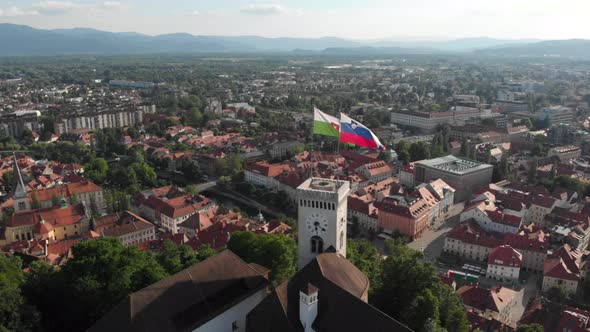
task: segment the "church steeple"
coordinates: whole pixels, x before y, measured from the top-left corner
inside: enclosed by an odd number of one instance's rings
[[[13,171],[15,179],[15,187],[13,196],[14,206],[15,211],[30,210],[31,208],[29,200],[27,191],[25,186],[15,153],[13,155],[14,164],[13,165]]]

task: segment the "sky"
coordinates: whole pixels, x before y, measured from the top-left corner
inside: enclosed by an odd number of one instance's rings
[[[316,37],[332,36],[358,40],[440,40],[483,36],[507,39],[533,38],[538,39],[562,39],[579,38],[590,39],[590,0],[384,0],[279,0],[275,1],[235,0],[73,0],[66,1],[55,0],[0,0],[0,23],[23,24],[46,29],[84,27],[117,32],[138,32],[151,35],[182,32],[198,35],[255,35],[271,37]]]

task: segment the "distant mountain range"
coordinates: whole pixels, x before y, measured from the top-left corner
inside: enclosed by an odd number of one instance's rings
[[[168,34],[152,36],[134,32],[115,33],[86,28],[44,30],[22,25],[8,24],[0,24],[0,56],[40,55],[95,54],[138,54],[161,53],[244,53],[267,52],[294,52],[302,54],[357,55],[367,54],[371,55],[388,54],[430,54],[456,52],[470,52],[476,55],[497,56],[534,56],[557,55],[568,57],[590,56],[590,40],[543,41],[533,40],[503,40],[484,37],[480,38],[468,38],[445,41],[404,42],[392,40],[370,41],[353,41],[335,37],[313,38],[270,38],[255,36],[200,36],[183,33]]]

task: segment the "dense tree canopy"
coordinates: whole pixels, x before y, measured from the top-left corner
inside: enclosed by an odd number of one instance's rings
[[[164,269],[170,274],[174,274],[203,260],[215,254],[214,250],[207,246],[204,246],[197,251],[199,252],[194,251],[189,245],[182,245],[178,246],[168,239],[163,244],[162,248],[158,253],[156,257],[157,260]]]
[[[372,301],[375,306],[389,315],[405,323],[411,328],[417,331],[429,331],[433,327],[443,327],[450,331],[469,331],[469,325],[460,301],[455,293],[447,286],[441,283],[434,267],[423,259],[423,253],[410,249],[400,241],[389,240],[387,244],[388,256],[383,263],[381,281],[380,286],[375,290]]]
[[[270,279],[279,283],[289,278],[295,273],[296,269],[297,246],[293,239],[284,235],[276,234],[257,234],[250,232],[239,232],[233,233],[226,247],[239,256],[248,263],[253,262],[270,269]]]
[[[0,254],[0,330],[17,331],[29,331],[33,329],[38,319],[36,310],[27,304],[21,293],[21,286],[25,279],[22,270],[22,265],[21,260],[17,257],[8,257]]]
[[[43,325],[47,331],[85,330],[129,294],[153,283],[167,276],[166,272],[150,254],[141,251],[135,246],[125,247],[118,239],[110,238],[104,238],[95,240],[80,242],[73,247],[73,257],[58,271],[40,262],[32,266],[31,271],[28,275],[24,291],[29,301],[37,307],[43,314]]]
[[[108,165],[105,159],[101,158],[93,158],[89,163],[84,166],[84,177],[94,182],[101,183],[105,180],[108,170]]]

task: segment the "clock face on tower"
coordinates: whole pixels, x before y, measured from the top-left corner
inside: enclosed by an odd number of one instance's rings
[[[328,223],[326,217],[323,215],[318,213],[314,213],[305,218],[306,226],[308,230],[311,234],[318,235],[322,235],[326,233],[328,229]]]

